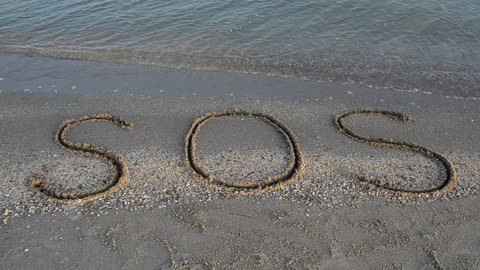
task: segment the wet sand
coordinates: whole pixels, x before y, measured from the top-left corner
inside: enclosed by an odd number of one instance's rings
[[[49,268],[82,269],[100,268],[109,269],[226,269],[280,269],[356,269],[375,268],[474,269],[480,265],[479,205],[480,177],[480,100],[440,96],[424,91],[408,92],[249,74],[195,71],[29,57],[18,55],[1,55],[0,105],[1,171],[0,206],[2,213],[0,260],[3,269],[28,269]],[[280,121],[294,134],[303,155],[305,168],[295,181],[247,193],[196,176],[185,157],[185,139],[195,119],[209,113],[235,109],[269,115]],[[252,182],[282,174],[292,161],[287,140],[275,127],[255,117],[230,116],[210,121],[198,133],[198,161],[212,177],[226,183],[245,181]],[[100,113],[109,113],[133,123],[133,130],[123,130],[108,122],[81,123],[68,134],[71,141],[99,146],[121,155],[127,160],[130,174],[126,188],[93,204],[77,205],[56,202],[29,187],[29,179],[39,176],[61,190],[95,191],[107,184],[116,168],[104,159],[86,157],[68,152],[53,141],[60,124],[65,120]],[[367,145],[344,136],[335,128],[334,119],[337,114],[364,108],[396,111],[408,114],[415,121],[406,123],[379,116],[355,116],[347,120],[352,129],[366,136],[413,142],[439,153],[452,162],[458,174],[458,187],[443,196],[410,197],[414,191],[438,187],[446,179],[445,170],[439,162],[417,153]],[[378,185],[406,190],[412,192],[392,192]]]

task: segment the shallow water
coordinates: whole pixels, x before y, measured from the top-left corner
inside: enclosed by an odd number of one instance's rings
[[[35,0],[3,0],[0,6],[0,50],[5,51],[16,51],[62,57],[193,68],[267,73],[319,80],[366,84],[367,86],[429,91],[461,96],[480,96],[480,0],[427,0],[423,1],[401,0],[344,0],[340,1],[322,0],[287,1],[179,0],[175,1],[135,0],[124,1],[102,0],[39,1]]]

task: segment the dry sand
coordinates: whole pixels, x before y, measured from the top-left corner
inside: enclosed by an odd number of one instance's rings
[[[480,269],[480,244],[480,143],[480,101],[432,95],[421,91],[406,92],[246,74],[146,68],[135,66],[2,55],[0,75],[0,162],[0,208],[3,213],[0,231],[0,269],[339,269]],[[297,137],[304,157],[305,169],[296,181],[280,188],[244,194],[194,175],[185,157],[185,137],[196,118],[211,112],[230,110],[235,108],[270,115],[285,124]],[[209,121],[198,134],[198,158],[204,169],[214,177],[228,183],[239,181],[255,181],[281,174],[292,161],[288,143],[275,127],[255,117],[230,116]],[[130,180],[126,188],[110,197],[85,205],[71,205],[53,201],[28,187],[29,178],[40,175],[55,187],[67,190],[93,191],[107,184],[115,167],[103,160],[72,154],[54,143],[54,134],[63,120],[97,113],[111,113],[135,124],[134,130],[123,130],[108,122],[83,123],[73,128],[69,137],[71,141],[103,147],[124,156],[130,167]],[[366,145],[352,140],[338,132],[333,123],[336,114],[360,108],[383,109],[408,113],[415,122],[404,123],[376,116],[355,116],[348,120],[349,127],[367,136],[409,141],[429,148],[447,157],[458,171],[458,187],[444,196],[421,198],[376,187],[375,184],[412,191],[438,187],[446,177],[444,168],[436,161],[416,153]]]

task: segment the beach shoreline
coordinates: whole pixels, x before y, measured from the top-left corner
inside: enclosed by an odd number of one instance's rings
[[[13,58],[13,62],[20,55],[38,58],[85,62],[96,62],[100,64],[112,64],[142,66],[162,70],[174,69],[198,71],[206,71],[222,73],[236,73],[260,75],[312,81],[335,85],[349,85],[403,92],[444,95],[453,98],[463,98],[473,100],[480,100],[477,93],[480,88],[479,71],[475,64],[453,65],[446,63],[438,63],[433,66],[411,59],[402,59],[398,57],[388,57],[384,55],[378,59],[332,58],[324,56],[314,59],[300,55],[253,57],[202,55],[201,54],[126,50],[114,49],[94,50],[86,48],[48,48],[23,46],[0,46],[0,53],[6,58]]]

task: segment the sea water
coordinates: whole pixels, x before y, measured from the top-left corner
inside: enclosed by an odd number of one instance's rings
[[[476,0],[301,0],[119,0],[0,0],[0,52],[19,52],[59,57],[190,68],[263,73],[341,83],[358,83],[373,87],[439,92],[460,96],[480,96],[480,1]]]

